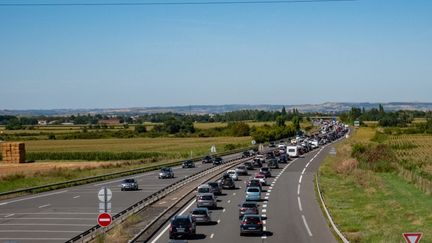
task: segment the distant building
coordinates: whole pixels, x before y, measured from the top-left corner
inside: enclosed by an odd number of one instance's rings
[[[45,120],[38,120],[38,125],[47,125],[47,121]]]
[[[111,118],[107,119],[99,120],[98,124],[99,122],[99,124],[108,125],[119,125],[120,123],[120,119],[116,118]]]

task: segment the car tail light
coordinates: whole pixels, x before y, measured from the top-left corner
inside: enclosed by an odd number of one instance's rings
[[[173,228],[171,223],[169,226],[169,231],[171,232]]]
[[[259,225],[262,225],[262,222],[260,221],[256,223]]]
[[[245,225],[247,224],[247,221],[244,221],[240,224]]]

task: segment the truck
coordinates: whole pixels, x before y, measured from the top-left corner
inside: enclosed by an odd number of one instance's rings
[[[299,157],[299,153],[298,146],[287,146],[287,152],[288,156],[293,157]]]

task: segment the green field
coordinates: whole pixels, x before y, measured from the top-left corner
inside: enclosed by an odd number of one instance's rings
[[[359,143],[370,143],[375,134],[375,130],[371,128],[359,128],[351,138],[337,145],[337,156],[329,156],[319,170],[320,178],[320,185],[324,195],[324,199],[336,224],[350,242],[403,242],[402,233],[407,232],[424,232],[422,242],[432,242],[432,197],[423,191],[416,185],[409,182],[397,171],[391,172],[377,172],[359,167],[359,162],[351,157],[352,145]],[[389,143],[403,144],[405,140],[415,143],[430,144],[432,136],[415,139],[411,138],[392,138]],[[423,152],[426,145],[416,147],[408,146]],[[403,152],[395,150],[396,146],[392,148],[396,153],[399,160]],[[415,152],[411,155],[404,155],[406,159],[415,159]],[[423,155],[418,157],[422,161],[428,155]],[[430,165],[432,161],[430,159],[426,162]]]

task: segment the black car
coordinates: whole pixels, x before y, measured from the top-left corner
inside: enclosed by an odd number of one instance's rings
[[[250,152],[248,151],[244,151],[242,154],[242,158],[247,158],[251,156]]]
[[[213,163],[213,158],[210,156],[205,156],[202,161],[203,164],[208,163]]]
[[[193,161],[191,160],[186,160],[188,161],[184,161],[182,165],[182,168],[195,168],[195,165]]]
[[[262,192],[262,185],[260,181],[256,179],[252,179],[248,181],[247,181],[246,185],[246,189],[248,187],[259,187]]]
[[[247,170],[254,170],[254,166],[253,166],[252,162],[245,162],[244,165],[245,166]]]
[[[216,157],[213,161],[213,165],[221,165],[223,163],[223,159],[220,157]]]
[[[253,163],[253,167],[257,168],[261,168],[262,166],[261,160],[259,159],[254,159],[252,165]]]
[[[263,174],[266,178],[271,177],[271,173],[270,168],[266,167],[263,167],[261,168],[259,173]]]
[[[176,215],[171,221],[169,228],[169,238],[172,239],[185,236],[186,237],[191,237],[195,235],[196,233],[196,224],[191,215]]]
[[[279,165],[278,160],[273,158],[274,159],[270,159],[268,162],[268,166],[269,168],[278,169],[279,167]]]
[[[242,236],[245,234],[249,234],[249,233],[253,234],[257,234],[261,235],[264,233],[263,228],[263,223],[260,215],[253,215],[247,214],[242,218],[240,226],[240,236]]]
[[[255,202],[250,202],[246,201],[240,204],[239,205],[239,218],[242,219],[244,215],[250,214],[254,214],[255,215],[259,214],[259,208],[258,210],[259,205]]]
[[[275,142],[274,141],[270,141],[269,143],[269,147],[276,147]]]

